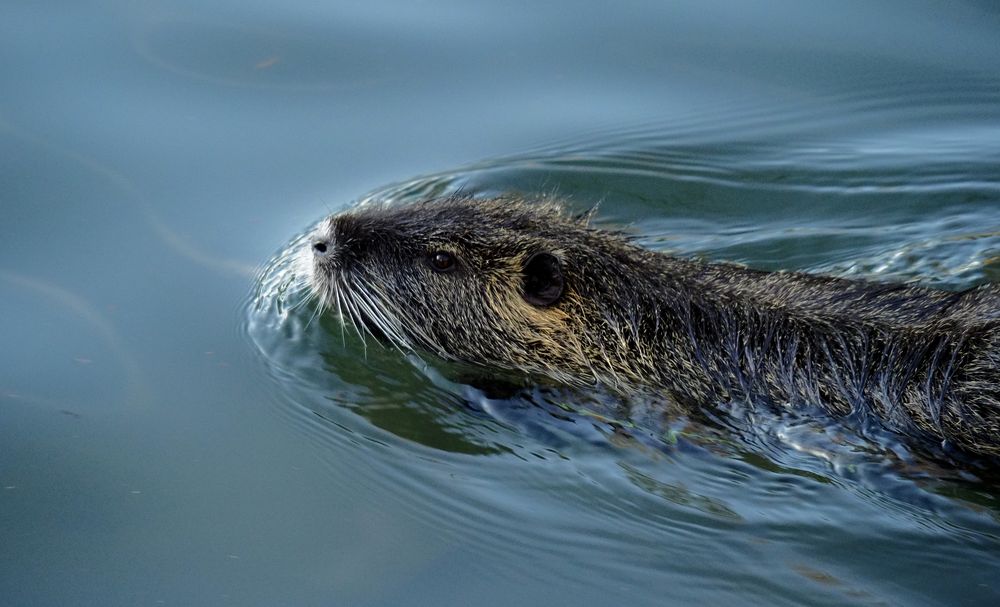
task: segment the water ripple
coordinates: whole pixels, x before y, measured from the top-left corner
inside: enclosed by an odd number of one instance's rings
[[[518,387],[500,396],[463,382],[453,368],[368,344],[304,301],[302,258],[307,231],[287,245],[263,271],[246,310],[243,332],[254,344],[279,393],[274,396],[276,415],[317,446],[332,475],[344,475],[342,460],[364,461],[342,480],[374,489],[454,542],[473,542],[508,569],[501,573],[542,581],[554,574],[587,588],[619,582],[626,588],[641,588],[650,576],[681,575],[690,585],[673,598],[696,597],[702,584],[736,597],[794,603],[796,598],[781,594],[803,576],[819,584],[819,603],[878,596],[888,560],[917,585],[914,553],[935,544],[939,563],[979,563],[983,571],[1000,570],[1000,478],[973,463],[949,462],[914,452],[889,433],[811,411],[774,411],[731,402],[701,418],[659,412],[658,403],[544,387]],[[817,111],[716,114],[678,124],[621,129],[380,188],[359,200],[404,201],[464,191],[480,195],[502,192],[561,195],[582,209],[600,201],[600,222],[631,230],[642,244],[659,250],[746,262],[763,268],[788,268],[870,278],[918,281],[958,289],[995,278],[1000,245],[1000,140],[993,131],[918,120],[959,103],[928,89],[901,121],[874,129],[901,101],[892,97],[835,100],[860,114],[850,127]],[[969,108],[996,102],[998,88],[966,88]],[[713,575],[720,570],[745,572],[727,592]],[[597,553],[606,565],[596,577],[579,556]],[[540,554],[555,564],[551,572],[530,569]],[[689,554],[686,562],[665,562],[668,554]]]

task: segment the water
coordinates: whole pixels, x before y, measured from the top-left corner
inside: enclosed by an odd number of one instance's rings
[[[384,2],[355,7],[295,0],[284,3],[7,3],[0,11],[0,333],[6,346],[0,356],[0,604],[245,604],[432,605],[742,603],[777,604],[995,604],[1000,598],[1000,486],[995,470],[928,459],[892,436],[821,416],[733,406],[708,421],[675,416],[663,428],[642,423],[650,402],[531,386],[509,394],[483,392],[443,365],[425,364],[344,333],[333,317],[315,319],[282,288],[293,240],[326,214],[370,197],[404,199],[452,191],[558,194],[582,210],[600,201],[599,223],[628,230],[649,248],[759,266],[918,282],[955,290],[999,279],[1000,262],[1000,15],[991,4],[763,2],[506,4]]]

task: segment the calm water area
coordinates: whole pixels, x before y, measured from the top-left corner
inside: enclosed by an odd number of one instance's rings
[[[319,317],[290,290],[304,236],[322,217],[369,199],[403,201],[447,193],[557,195],[581,212],[600,202],[596,223],[627,231],[650,249],[759,267],[911,282],[955,290],[1000,280],[1000,9],[995,2],[714,0],[682,2],[233,1],[39,2],[0,2],[0,598],[0,605],[843,605],[1000,605],[1000,471],[980,462],[948,462],[926,456],[892,435],[813,412],[720,402],[711,425],[678,416],[658,425],[643,423],[652,403],[548,385],[497,395],[460,380],[449,369],[344,333],[334,314]]]

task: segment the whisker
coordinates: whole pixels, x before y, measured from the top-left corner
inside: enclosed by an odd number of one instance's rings
[[[427,364],[417,351],[408,334],[422,338],[425,343],[425,349],[438,352],[444,355],[443,350],[418,326],[407,316],[400,313],[398,308],[380,287],[378,282],[369,283],[370,288],[360,288],[359,292],[363,293],[380,318],[382,322],[388,324],[393,331],[385,331],[393,344],[402,354],[416,358],[422,364]],[[387,329],[383,325],[383,330]]]
[[[334,282],[330,285],[335,297],[342,341],[342,346],[346,348],[346,334],[345,325],[347,320],[344,315],[341,303],[341,299],[340,290],[336,282]]]
[[[296,302],[292,305],[288,307],[288,312],[295,312],[303,308],[308,304],[315,298],[321,301],[321,298],[315,295],[311,294],[307,294],[307,296],[303,297]]]
[[[352,324],[363,344],[365,357],[367,358],[367,339],[363,333],[371,333],[364,324],[362,315],[358,309],[355,300],[355,294],[349,289],[345,287],[348,286],[342,283],[338,291],[343,297],[343,303],[351,318]]]
[[[422,328],[405,315],[399,314],[395,305],[391,303],[391,300],[379,286],[375,284],[372,289],[377,293],[377,298],[382,304],[383,309],[394,311],[393,315],[396,319],[401,331],[407,332],[417,337],[423,348],[434,352],[438,355],[447,358],[446,352]],[[416,350],[409,340],[404,340],[405,345],[408,350],[413,351]]]
[[[339,284],[336,290],[338,298],[338,304],[345,313],[342,317],[344,324],[350,324],[360,339],[364,342],[364,337],[361,332],[361,329],[358,325],[358,321],[355,315],[354,310],[350,302],[350,294]]]
[[[390,343],[402,353],[407,346],[405,338],[401,335],[399,325],[395,318],[391,318],[387,315],[385,305],[378,305],[385,302],[375,301],[375,297],[366,289],[358,284],[352,279],[351,283],[358,300],[359,305],[367,312],[368,316],[380,331],[389,339]]]
[[[322,303],[322,298],[319,298],[319,305],[316,306],[313,311],[305,325],[303,329],[308,329],[311,325],[313,321],[320,317],[323,308]]]

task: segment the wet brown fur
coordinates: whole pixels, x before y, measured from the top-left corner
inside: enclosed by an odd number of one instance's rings
[[[619,234],[594,228],[553,201],[530,202],[511,196],[483,200],[455,196],[406,205],[366,206],[332,217],[322,227],[318,238],[330,248],[314,259],[312,285],[324,303],[403,350],[426,350],[446,359],[546,376],[566,384],[603,384],[622,392],[644,387],[666,393],[676,402],[693,407],[731,399],[765,400],[779,404],[817,403],[836,414],[870,416],[899,432],[947,443],[974,453],[1000,455],[1000,288],[992,284],[958,293],[789,272],[769,272],[674,257],[640,248]],[[525,263],[538,252],[556,257],[566,286],[560,298],[548,307],[525,301]],[[452,272],[436,273],[427,260],[437,251],[451,252],[457,261]]]

